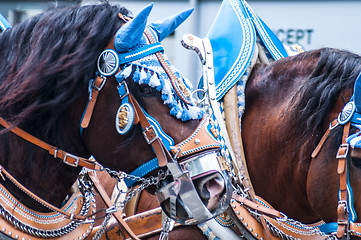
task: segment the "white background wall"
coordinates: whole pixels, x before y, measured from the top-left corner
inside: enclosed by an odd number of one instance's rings
[[[253,6],[252,7],[263,19],[279,37],[284,43],[299,43],[309,50],[326,46],[346,49],[361,54],[361,1],[253,1],[249,3]]]
[[[361,22],[361,0],[317,0],[313,1],[309,0],[247,0],[251,6],[273,31],[279,36],[280,40],[287,44],[292,44],[297,43],[303,46],[306,50],[310,50],[326,46],[349,50],[356,53],[361,54],[361,27],[359,26]],[[191,33],[201,37],[205,37],[216,15],[221,4],[221,0],[152,0],[155,4],[149,20],[152,21],[157,20],[174,14],[185,8],[194,7],[195,10],[191,18],[184,23],[176,32],[174,36],[164,42],[167,53],[172,62],[182,73],[196,84],[201,74],[201,67],[198,59],[195,54],[183,48],[179,43],[184,33]],[[133,11],[133,15],[137,14],[140,10],[152,1],[129,0],[127,1],[111,0],[110,2],[120,4]]]

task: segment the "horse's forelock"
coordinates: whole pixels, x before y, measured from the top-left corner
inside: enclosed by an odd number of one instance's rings
[[[26,21],[0,35],[0,55],[2,59],[0,66],[0,116],[7,118],[14,124],[23,126],[30,131],[41,129],[46,133],[55,122],[73,102],[86,92],[88,82],[95,74],[97,57],[110,41],[123,22],[118,17],[119,12],[125,15],[130,14],[126,9],[105,4],[54,9]],[[30,127],[26,123],[29,119],[34,120]]]

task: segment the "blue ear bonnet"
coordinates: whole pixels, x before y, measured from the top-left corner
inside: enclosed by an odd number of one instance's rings
[[[192,85],[190,81],[182,76],[179,72],[169,61],[164,52],[160,42],[162,40],[171,33],[190,15],[193,10],[187,10],[175,16],[166,19],[162,21],[145,26],[147,18],[153,5],[151,4],[142,11],[138,16],[126,23],[123,27],[119,29],[115,37],[115,48],[119,58],[120,64],[124,64],[120,70],[115,76],[118,82],[121,82],[132,74],[132,79],[140,85],[145,84],[161,92],[161,98],[170,108],[170,114],[183,121],[194,119],[200,119],[204,116],[204,111],[194,105],[191,95],[191,91]],[[169,68],[177,79],[179,83],[183,86],[182,91],[176,91],[169,77],[156,56],[155,52],[160,52]],[[156,41],[156,43],[150,43],[144,32],[146,29]],[[187,102],[183,101],[185,98]]]

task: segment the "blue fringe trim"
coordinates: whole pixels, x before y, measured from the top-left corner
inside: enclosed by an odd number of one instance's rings
[[[165,104],[167,104],[170,109],[170,114],[183,121],[187,121],[193,119],[201,119],[205,113],[202,109],[194,107],[192,108],[192,112],[189,110],[192,105],[188,105],[179,98],[170,81],[167,75],[168,74],[155,72],[154,70],[134,63],[125,64],[124,68],[115,76],[119,80],[123,80],[131,74],[131,70],[135,65],[135,70],[132,75],[133,81],[139,84],[146,84],[151,87],[155,88],[156,90],[161,92],[161,98]],[[177,72],[175,72],[175,76],[182,80],[188,89],[190,89],[190,82],[186,80]],[[160,64],[149,59],[145,62],[149,62],[152,64]],[[159,80],[159,86],[156,86],[158,83]]]

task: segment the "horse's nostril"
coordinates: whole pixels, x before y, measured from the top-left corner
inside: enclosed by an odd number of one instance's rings
[[[198,179],[194,182],[200,197],[209,210],[211,211],[217,208],[220,198],[222,197],[225,190],[225,184],[224,180],[220,174],[218,173],[214,173],[202,177]]]
[[[220,193],[223,192],[224,188],[224,180],[222,178],[216,177],[211,179],[207,182],[206,183],[206,187],[208,190],[208,192],[216,193]]]

